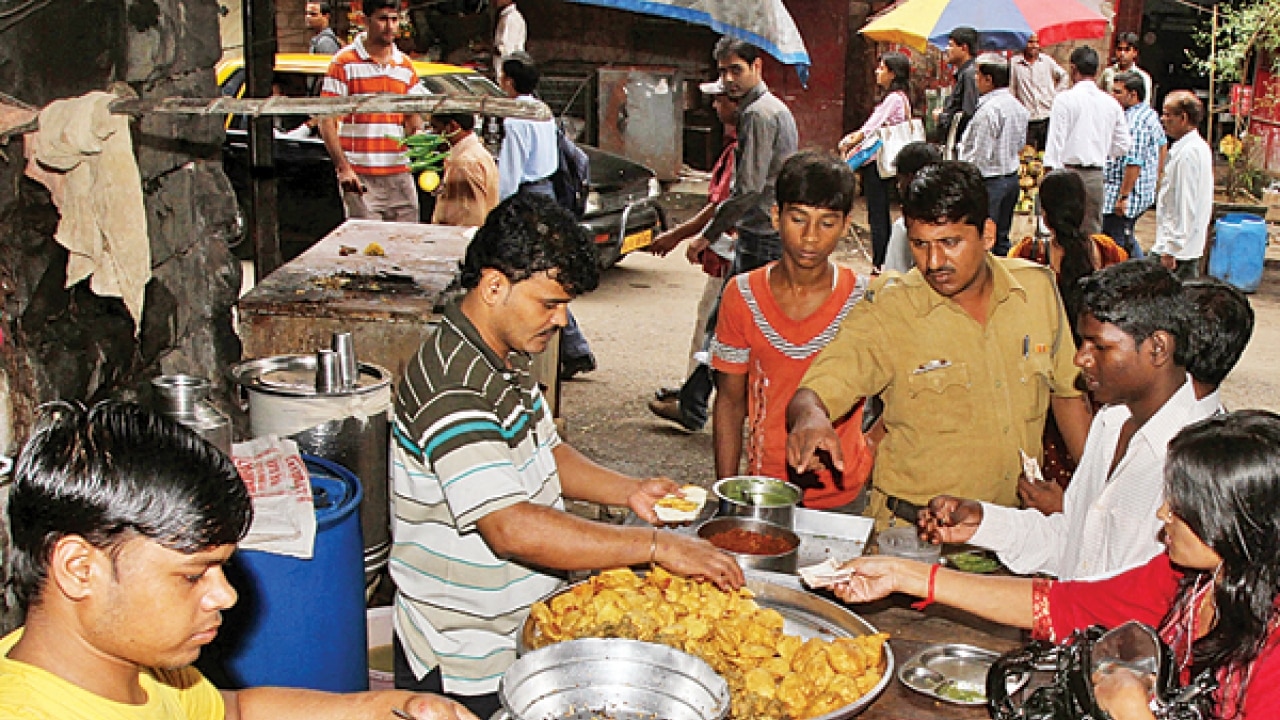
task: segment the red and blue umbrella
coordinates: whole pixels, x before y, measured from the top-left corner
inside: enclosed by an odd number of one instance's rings
[[[929,43],[945,49],[950,31],[963,26],[973,27],[979,32],[981,49],[1022,50],[1030,34],[1036,34],[1042,46],[1066,41],[1104,37],[1109,22],[1103,15],[1076,0],[903,0],[875,18],[860,30],[862,34],[876,41],[906,45],[923,52]]]

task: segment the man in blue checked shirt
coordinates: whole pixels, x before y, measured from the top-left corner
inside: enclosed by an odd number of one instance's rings
[[[1143,253],[1134,236],[1135,221],[1155,202],[1160,167],[1163,163],[1167,148],[1166,135],[1157,114],[1146,102],[1146,82],[1138,73],[1122,72],[1116,75],[1110,91],[1125,110],[1125,116],[1132,142],[1126,155],[1107,161],[1104,172],[1103,233],[1108,235],[1133,258],[1143,257]]]

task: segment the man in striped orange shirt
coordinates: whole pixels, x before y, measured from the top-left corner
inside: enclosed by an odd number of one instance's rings
[[[347,217],[416,223],[419,219],[417,193],[406,155],[401,149],[399,140],[423,127],[419,114],[361,113],[339,118],[321,118],[319,125],[326,148],[334,163]],[[423,92],[410,58],[394,46],[401,25],[398,0],[365,0],[363,5],[368,27],[354,42],[334,55],[323,84],[321,95],[330,97],[381,93],[416,94]]]

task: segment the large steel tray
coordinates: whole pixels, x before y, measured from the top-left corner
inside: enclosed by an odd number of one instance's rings
[[[876,628],[855,613],[840,605],[802,590],[789,588],[749,574],[745,586],[755,594],[755,600],[760,606],[773,609],[784,617],[784,632],[806,638],[830,640],[840,637],[854,637],[877,633]],[[891,649],[887,643],[884,650],[884,665],[881,679],[873,689],[855,702],[812,720],[837,720],[854,717],[875,701],[893,679],[895,672],[895,660]],[[522,655],[533,648],[536,640],[535,625],[531,618],[527,618],[517,640],[517,652]],[[573,585],[545,598],[572,591]]]

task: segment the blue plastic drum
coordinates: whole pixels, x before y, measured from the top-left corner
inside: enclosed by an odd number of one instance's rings
[[[1267,241],[1267,224],[1261,216],[1245,213],[1230,213],[1219,218],[1215,225],[1215,237],[1208,270],[1209,274],[1233,285],[1247,293],[1257,292],[1263,275]]]
[[[217,686],[234,689],[263,686],[279,686],[341,692],[368,690],[367,652],[362,538],[358,510],[363,495],[357,476],[336,463],[304,454],[315,501],[317,531],[313,557],[309,560],[250,550],[237,551],[227,568],[228,579],[240,595],[237,604],[224,614],[224,623],[217,640],[204,651],[198,665]]]

